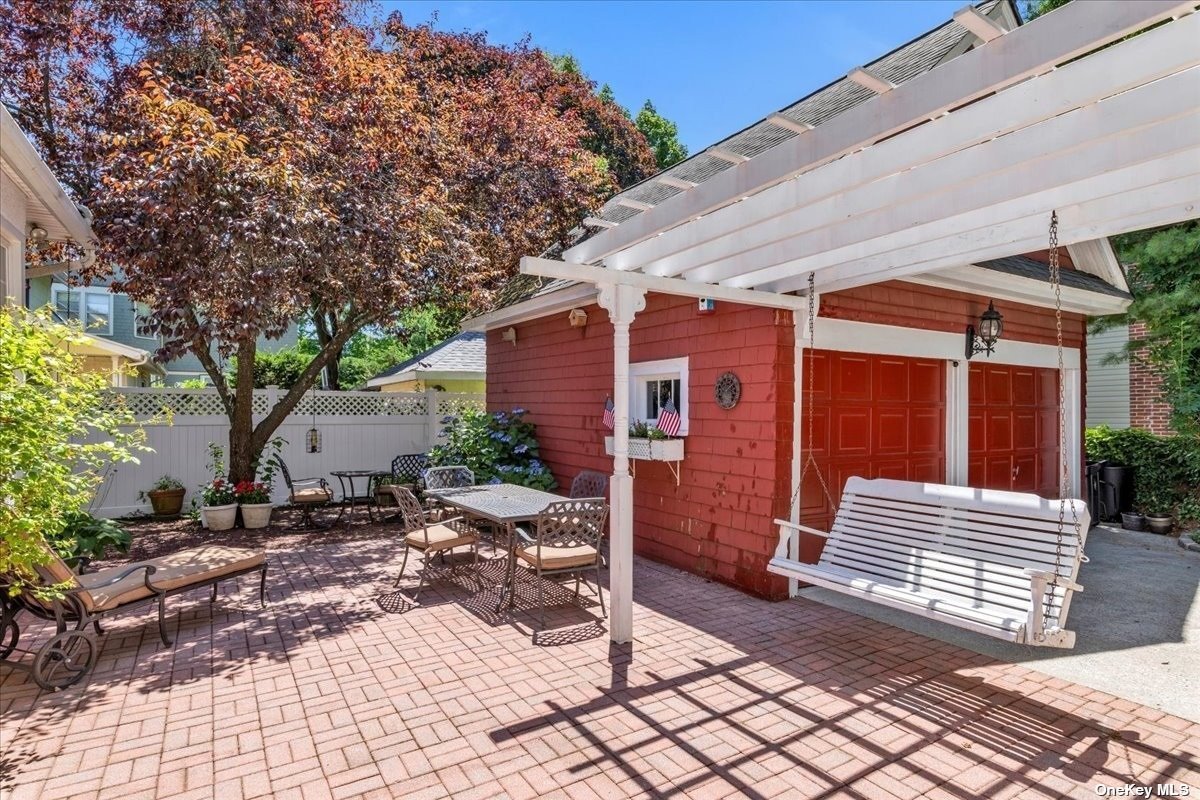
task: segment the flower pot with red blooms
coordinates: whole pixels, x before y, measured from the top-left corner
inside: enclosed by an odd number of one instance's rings
[[[235,492],[241,509],[243,526],[248,529],[261,529],[269,526],[274,506],[270,498],[270,488],[266,483],[253,481],[242,481],[236,485]]]

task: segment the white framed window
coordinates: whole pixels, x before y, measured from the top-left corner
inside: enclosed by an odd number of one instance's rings
[[[158,336],[147,327],[146,321],[150,315],[150,309],[145,303],[139,302],[133,303],[134,323],[134,335],[138,338],[158,341]]]
[[[53,284],[51,294],[51,301],[55,311],[63,320],[79,320],[88,333],[107,335],[113,335],[113,296],[106,287],[71,287],[61,284]]]
[[[681,420],[679,436],[687,435],[689,426],[688,379],[688,357],[655,361],[632,363],[630,367],[630,414],[631,422],[641,421],[651,426],[656,423],[661,409],[669,400],[673,400]]]

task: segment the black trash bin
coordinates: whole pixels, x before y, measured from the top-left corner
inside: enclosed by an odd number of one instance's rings
[[[1086,496],[1091,520],[1093,526],[1109,516],[1107,508],[1103,503],[1102,478],[1102,469],[1109,462],[1105,461],[1098,461],[1094,462],[1087,462],[1085,471],[1087,492]]]
[[[1135,479],[1135,467],[1109,463],[1102,468],[1101,495],[1100,503],[1104,510],[1107,519],[1118,519],[1121,512],[1129,512],[1133,510],[1133,506]]]

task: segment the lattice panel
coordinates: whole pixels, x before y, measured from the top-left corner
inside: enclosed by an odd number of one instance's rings
[[[306,393],[292,412],[292,416],[312,416],[315,410],[316,416],[358,417],[369,416],[425,416],[429,411],[427,394],[403,393],[317,391]],[[166,388],[153,390],[135,389],[119,389],[111,391],[112,402],[122,401],[137,417],[145,419],[163,415],[169,412],[176,416],[223,416],[225,412],[219,396],[214,389],[185,389]],[[457,415],[467,408],[483,408],[483,395],[467,394],[439,394],[435,395],[438,416]],[[276,391],[273,398],[270,390],[255,390],[253,402],[253,414],[265,416],[282,394],[282,390]]]
[[[113,392],[110,396],[113,403],[122,402],[137,418],[149,418],[171,414],[178,416],[213,416],[224,415],[225,411],[219,395],[213,390],[164,389],[159,391],[141,392],[129,392],[119,391]]]
[[[327,392],[319,392],[315,394],[316,415],[321,416],[368,416],[391,415],[421,415],[426,413],[426,405],[424,396],[397,394],[394,399],[389,393]]]
[[[459,416],[464,410],[473,409],[482,409],[485,405],[483,397],[478,395],[439,394],[437,400],[437,413],[439,418],[446,416]]]

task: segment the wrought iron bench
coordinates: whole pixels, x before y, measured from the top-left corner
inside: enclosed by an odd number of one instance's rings
[[[77,575],[66,562],[55,555],[37,570],[41,587],[17,584],[0,585],[0,660],[13,668],[29,671],[37,685],[46,690],[63,689],[83,679],[94,665],[100,651],[88,627],[100,633],[100,621],[117,613],[144,605],[157,604],[159,636],[167,647],[172,644],[166,630],[165,605],[166,597],[204,587],[212,586],[211,603],[216,601],[218,583],[258,571],[260,604],[265,605],[265,585],[268,568],[264,551],[204,544],[161,557]],[[18,618],[21,611],[55,623],[56,634],[34,651],[18,647],[21,632]],[[10,659],[14,654],[33,655],[31,662]],[[21,586],[17,594],[10,595],[8,589],[14,585]],[[49,591],[57,586],[58,592],[43,594],[35,590]]]

